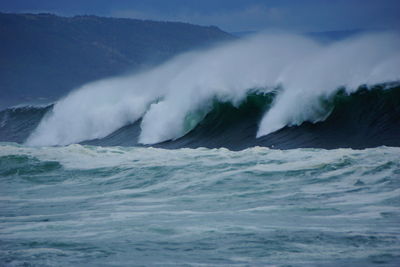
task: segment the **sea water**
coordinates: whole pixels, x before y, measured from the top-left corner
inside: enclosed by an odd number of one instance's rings
[[[62,147],[28,147],[10,143],[0,143],[0,266],[267,266],[400,266],[400,148],[382,147],[362,150],[342,149],[327,150],[319,149],[278,150],[256,147],[237,152],[224,149],[179,149],[173,150],[137,147],[109,147],[73,145]]]

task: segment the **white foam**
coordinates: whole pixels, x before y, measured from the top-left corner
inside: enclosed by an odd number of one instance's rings
[[[283,88],[270,110],[265,113],[256,136],[262,136],[277,130],[287,125],[298,125],[305,121],[315,122],[324,119],[327,114],[320,105],[320,99],[329,97],[341,86],[345,86],[349,94],[362,84],[373,84],[400,80],[400,36],[395,33],[373,33],[330,44],[320,44],[301,36],[285,34],[265,34],[234,42],[205,51],[184,54],[152,70],[136,75],[110,79],[88,84],[75,91],[55,104],[53,111],[46,116],[26,142],[30,145],[64,145],[97,138],[102,138],[123,126],[142,118],[140,143],[151,144],[181,137],[201,120],[202,116],[192,117],[190,124],[186,123],[188,115],[203,109],[203,116],[210,108],[213,100],[229,101],[235,104],[243,100],[250,89],[255,88],[266,93],[279,86]]]

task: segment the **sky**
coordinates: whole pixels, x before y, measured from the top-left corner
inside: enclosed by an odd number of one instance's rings
[[[180,21],[203,25],[214,25],[226,31],[231,32],[270,30],[287,30],[295,32],[311,32],[360,29],[373,30],[400,29],[400,0],[0,0],[0,11],[11,13],[52,13],[63,16],[86,15],[91,15],[145,19],[164,21]]]

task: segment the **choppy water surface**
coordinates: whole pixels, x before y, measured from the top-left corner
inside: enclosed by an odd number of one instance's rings
[[[138,265],[163,266],[189,265],[209,266],[232,265],[353,266],[377,265],[382,266],[397,266],[400,262],[400,148],[383,147],[363,150],[339,149],[334,150],[300,149],[282,151],[256,147],[238,152],[221,149],[189,149],[169,150],[150,148],[95,147],[77,145],[47,148],[30,148],[10,143],[2,143],[0,149],[0,264],[7,266],[29,265],[48,266],[81,266]]]

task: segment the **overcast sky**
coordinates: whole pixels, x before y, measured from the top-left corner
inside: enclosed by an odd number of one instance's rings
[[[226,31],[232,32],[254,30],[288,30],[301,32],[361,29],[400,29],[400,0],[0,0],[0,8],[2,12],[34,13],[47,12],[65,16],[82,15],[92,15],[133,18],[169,21],[181,21],[204,25],[215,25]]]

